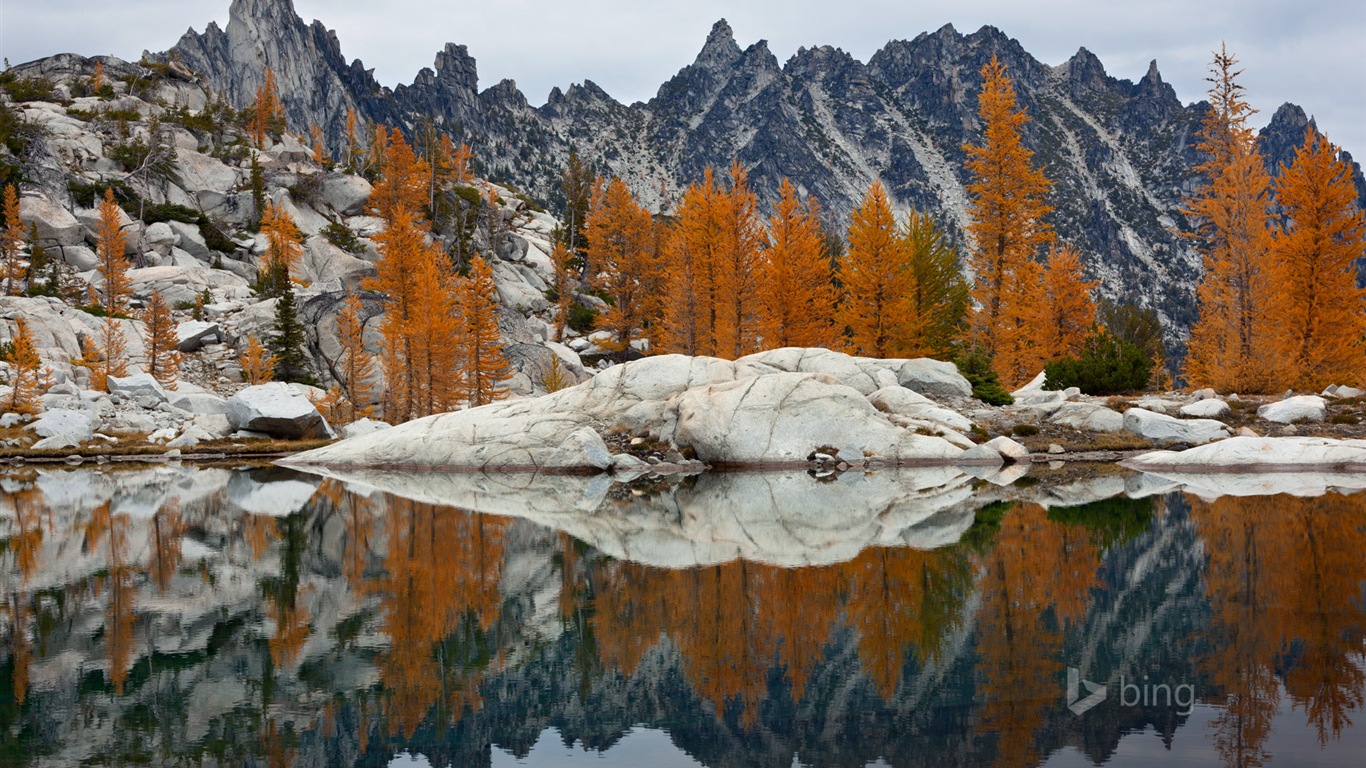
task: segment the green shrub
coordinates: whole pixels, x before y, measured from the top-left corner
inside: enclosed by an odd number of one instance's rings
[[[199,225],[203,217],[199,212],[186,206],[170,203],[148,204],[144,210],[142,220],[148,225],[161,222],[172,221]]]
[[[571,305],[569,313],[568,325],[577,332],[583,334],[590,333],[593,329],[597,313],[591,309],[580,304],[576,303]]]
[[[364,246],[360,240],[350,228],[342,224],[334,222],[322,229],[321,234],[333,245],[349,253],[358,254],[364,251]]]
[[[954,361],[960,372],[968,381],[972,387],[974,397],[991,405],[1008,405],[1014,402],[1013,396],[1001,385],[998,377],[992,366],[991,358],[981,349],[975,347],[964,352]]]
[[[1026,424],[1022,423],[1014,426],[1011,431],[1014,436],[1027,437],[1038,435],[1040,431],[1038,426],[1031,424]]]
[[[1329,422],[1334,424],[1355,425],[1360,423],[1360,419],[1355,415],[1351,413],[1338,413],[1329,418]]]
[[[98,201],[103,198],[106,189],[113,189],[116,201],[127,211],[136,212],[141,205],[141,199],[128,184],[120,180],[110,180],[98,182],[82,182],[74,180],[70,180],[67,185],[76,203],[81,207],[92,208],[98,205]]]
[[[1077,358],[1068,357],[1045,365],[1045,390],[1060,390],[1075,386],[1088,395],[1109,395],[1142,390],[1148,383],[1152,367],[1152,360],[1142,349],[1097,327],[1084,341],[1081,355]]]
[[[44,101],[50,101],[54,93],[54,84],[50,79],[42,77],[30,78],[22,78],[10,73],[0,75],[0,85],[15,102]]]

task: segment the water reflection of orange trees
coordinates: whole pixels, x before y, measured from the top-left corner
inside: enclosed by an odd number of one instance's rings
[[[112,515],[110,502],[105,502],[93,510],[84,528],[86,551],[98,549],[102,543],[106,545],[106,575],[103,581],[109,590],[104,631],[104,638],[109,659],[109,678],[117,694],[121,696],[128,676],[133,646],[134,603],[137,589],[133,583],[133,570],[127,562],[128,534],[130,521],[126,514]]]
[[[679,649],[691,687],[720,713],[737,706],[742,722],[752,725],[767,688],[770,670],[779,666],[791,687],[793,701],[799,701],[841,614],[857,631],[858,652],[866,674],[884,698],[894,695],[910,649],[923,661],[936,656],[947,633],[962,622],[962,609],[971,581],[971,564],[958,548],[929,550],[869,549],[850,562],[828,566],[791,569],[739,561],[688,570],[665,570],[624,562],[601,562],[595,574],[596,613],[593,624],[603,666],[628,676],[634,673],[645,653],[667,636]]]
[[[466,705],[478,707],[477,689],[483,670],[468,669],[488,664],[481,636],[495,624],[501,605],[502,540],[507,521],[438,506],[393,499],[385,517],[386,547],[384,575],[363,585],[366,590],[381,597],[384,630],[391,640],[379,666],[388,697],[385,713],[391,734],[411,735],[433,706],[440,723],[456,722]]]
[[[1022,503],[1002,517],[992,545],[980,556],[978,584],[982,600],[977,616],[978,681],[983,731],[997,734],[997,765],[1027,765],[1039,762],[1035,741],[1049,709],[1057,705],[1062,674],[1061,650],[1065,625],[1084,618],[1090,588],[1096,585],[1101,554],[1087,529],[1050,520],[1042,506]]]
[[[1215,722],[1215,745],[1226,765],[1259,766],[1271,757],[1265,746],[1281,696],[1277,670],[1283,670],[1285,690],[1317,730],[1321,742],[1337,736],[1363,702],[1363,639],[1366,635],[1366,611],[1361,604],[1362,552],[1366,550],[1366,495],[1342,496],[1331,494],[1316,498],[1225,498],[1207,503],[1193,500],[1193,517],[1206,548],[1205,586],[1212,612],[1208,657],[1202,663],[1222,696],[1223,711]]]

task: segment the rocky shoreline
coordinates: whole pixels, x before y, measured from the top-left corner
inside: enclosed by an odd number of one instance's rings
[[[711,467],[729,469],[803,468],[818,472],[917,466],[995,467],[1045,461],[1141,461],[1144,454],[1160,448],[1168,466],[1216,465],[1255,468],[1260,464],[1353,470],[1366,466],[1366,444],[1358,421],[1364,398],[1345,388],[1348,397],[1294,395],[1255,406],[1236,396],[1223,400],[1210,391],[1099,401],[1074,391],[1044,391],[1042,377],[1014,393],[1016,403],[999,409],[970,398],[971,387],[950,364],[927,360],[875,360],[819,349],[779,349],[729,361],[705,357],[659,356],[608,368],[586,383],[535,399],[511,401],[428,418],[287,457],[278,464],[308,471],[317,468],[465,471],[605,472],[627,476]],[[1232,451],[1249,439],[1274,447],[1270,454]],[[1049,438],[1065,431],[1083,436],[1068,449]],[[1303,437],[1317,424],[1341,436]],[[1248,426],[1254,419],[1271,437]]]

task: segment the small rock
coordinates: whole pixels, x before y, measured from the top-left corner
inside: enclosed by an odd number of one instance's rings
[[[1064,454],[1065,450],[1058,444],[1054,443],[1049,445],[1047,449],[1047,453],[1053,455]]]
[[[982,444],[993,449],[1009,462],[1027,462],[1031,456],[1029,449],[1023,445],[1006,436],[999,436]]]
[[[1260,437],[1261,435],[1257,432],[1249,427],[1244,426],[1237,429],[1234,434],[1241,437]]]
[[[1213,388],[1203,388],[1192,393],[1192,398],[1197,401],[1212,399],[1217,397],[1217,394]]]

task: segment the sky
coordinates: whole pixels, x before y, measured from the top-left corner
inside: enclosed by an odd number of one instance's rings
[[[1020,41],[1027,52],[1048,65],[1061,64],[1083,46],[1097,55],[1110,75],[1137,81],[1153,59],[1184,103],[1203,99],[1210,54],[1224,41],[1245,67],[1241,78],[1260,127],[1284,101],[1300,104],[1333,141],[1366,160],[1366,3],[1361,0],[1157,0],[1116,2],[1082,0],[758,0],[747,2],[644,0],[294,0],[305,21],[319,18],[337,32],[346,59],[360,58],[386,86],[409,82],[446,42],[464,43],[478,62],[481,89],[507,77],[515,80],[532,104],[543,104],[551,88],[591,79],[620,101],[646,100],[679,69],[692,61],[716,19],[728,19],[742,48],[764,38],[781,63],[802,46],[836,45],[864,62],[890,39],[910,39],[951,22],[964,35],[988,23]],[[57,53],[108,54],[135,60],[143,50],[166,50],[190,27],[200,31],[211,18],[226,27],[230,0],[0,0],[0,53],[14,64]]]

